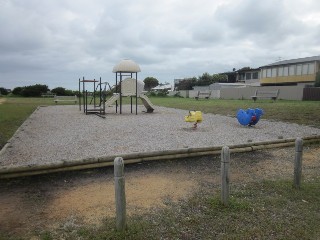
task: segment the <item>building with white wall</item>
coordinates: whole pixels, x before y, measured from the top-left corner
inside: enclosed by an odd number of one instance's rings
[[[315,82],[316,74],[320,69],[320,56],[312,56],[314,57],[309,57],[289,60],[281,61],[260,67],[261,73],[260,84],[263,86],[288,85],[295,85],[313,83]]]

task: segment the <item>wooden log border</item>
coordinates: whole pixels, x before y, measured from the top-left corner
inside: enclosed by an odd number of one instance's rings
[[[127,154],[121,154],[110,156],[106,156],[82,159],[57,161],[57,162],[40,165],[33,164],[31,165],[18,166],[0,167],[0,179],[11,178],[44,174],[66,171],[70,171],[103,167],[113,166],[113,162],[116,157],[122,157],[125,164],[129,164],[149,161],[164,160],[171,160],[185,158],[207,156],[217,156],[221,154],[221,150],[224,146],[217,146],[213,147],[191,148],[186,148],[174,150],[157,151]],[[248,152],[258,150],[295,146],[295,139],[283,139],[272,141],[268,141],[252,143],[241,144],[228,146],[231,153],[235,153]],[[320,143],[320,135],[315,135],[302,138],[304,144]]]

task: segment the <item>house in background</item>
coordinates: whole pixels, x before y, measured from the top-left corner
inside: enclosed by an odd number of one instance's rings
[[[153,91],[159,91],[164,90],[173,91],[173,85],[169,84],[161,84],[151,89]]]
[[[268,86],[291,85],[305,85],[309,83],[315,83],[316,74],[320,69],[320,56],[315,56],[313,57],[309,57],[289,60],[281,61],[260,67],[261,71],[261,75],[260,82],[261,86]]]
[[[227,76],[227,81],[224,82],[226,83],[242,83],[246,85],[258,85],[259,87],[260,83],[259,81],[260,79],[260,70],[259,68],[255,68],[245,67],[238,70],[233,69],[235,70],[231,72],[230,72],[219,73]]]
[[[244,83],[248,85],[260,85],[260,81],[259,83],[260,77],[260,72],[261,72],[260,68],[251,68],[247,67],[245,68],[239,69],[237,72],[237,76],[236,81]]]

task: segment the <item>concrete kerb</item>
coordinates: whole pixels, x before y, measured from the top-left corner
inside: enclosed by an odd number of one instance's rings
[[[120,156],[112,156],[92,158],[81,159],[70,161],[60,161],[43,165],[34,165],[18,166],[4,167],[0,168],[0,179],[35,175],[67,171],[87,169],[111,166],[113,166],[114,159]],[[216,156],[221,154],[221,150],[223,146],[216,146],[214,147],[192,148],[188,148],[173,150],[126,154],[122,155],[125,164],[129,164],[149,161],[164,160],[171,160],[185,158],[207,156]],[[231,153],[239,153],[265,149],[277,148],[295,146],[295,139],[278,139],[280,140],[260,142],[241,144],[229,146]],[[320,135],[314,135],[314,136],[303,137],[304,144],[316,143],[320,143]]]

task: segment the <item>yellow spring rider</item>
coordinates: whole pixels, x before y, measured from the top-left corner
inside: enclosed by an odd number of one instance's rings
[[[189,115],[185,116],[185,122],[192,122],[194,123],[193,128],[197,128],[197,124],[202,122],[203,118],[202,120],[202,112],[200,111],[189,111]]]

